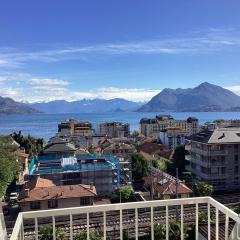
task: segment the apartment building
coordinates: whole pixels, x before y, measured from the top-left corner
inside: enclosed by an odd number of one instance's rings
[[[186,169],[194,174],[201,180],[206,181],[211,184],[212,184],[215,190],[240,190],[240,132],[240,128],[219,128],[212,131],[208,130],[202,131],[187,138],[185,148],[189,151],[189,155],[186,156],[186,160],[190,163],[189,164]]]
[[[188,136],[189,136],[198,132],[199,124],[198,119],[193,117],[189,117],[188,119],[184,120],[178,120],[174,119],[171,115],[158,115],[153,119],[144,118],[140,120],[140,125],[141,133],[147,137],[151,136],[155,137],[159,137],[159,133],[164,130],[168,128],[179,128],[186,131]]]
[[[97,126],[97,134],[104,135],[111,138],[123,138],[127,137],[127,139],[130,135],[130,125],[126,123],[116,122],[105,122],[107,123],[102,123]]]
[[[108,196],[119,187],[120,183],[120,160],[111,156],[106,156],[106,157],[88,154],[86,155],[77,155],[77,154],[70,156],[52,155],[48,154],[35,157],[32,161],[29,168],[30,176],[29,174],[29,179],[35,178],[37,176],[47,179],[52,180],[54,184],[58,186],[69,185],[82,184],[89,185],[93,184],[96,188],[97,191],[100,196]]]
[[[170,149],[174,149],[177,147],[185,144],[185,138],[187,135],[187,131],[180,128],[168,128],[164,130],[163,130],[159,133],[159,137],[161,142],[166,148]]]
[[[110,155],[115,157],[119,159],[120,160],[121,176],[121,181],[126,184],[132,184],[132,171],[131,154],[135,152],[136,152],[136,148],[131,144],[128,144],[120,142],[113,142],[113,143],[102,150],[102,154],[106,156],[108,156]]]
[[[58,136],[61,137],[69,137],[73,136],[78,137],[87,137],[92,136],[92,125],[90,122],[86,121],[80,121],[72,119],[70,119],[63,122],[58,125]]]

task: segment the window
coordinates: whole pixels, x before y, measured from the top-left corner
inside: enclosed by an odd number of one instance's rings
[[[90,205],[90,197],[84,197],[80,198],[80,205],[83,206]]]
[[[236,167],[235,165],[234,172],[236,174],[238,174],[238,170],[239,170],[237,165]]]
[[[48,201],[48,208],[57,208],[58,206],[58,200],[56,199],[52,199]]]
[[[235,155],[234,160],[236,165],[237,163],[238,165],[238,159],[239,161],[238,156],[239,155]]]
[[[41,204],[40,201],[33,201],[35,202],[31,202],[30,205],[30,209],[32,210],[36,210],[41,208]]]

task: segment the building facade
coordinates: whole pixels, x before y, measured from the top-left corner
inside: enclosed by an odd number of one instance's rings
[[[163,145],[169,149],[174,149],[177,147],[185,144],[185,138],[187,135],[187,131],[180,128],[168,128],[166,129],[161,131],[159,135],[160,140]]]
[[[212,131],[206,130],[200,132],[187,138],[185,148],[190,153],[185,157],[189,164],[186,169],[194,174],[201,180],[206,181],[212,185],[215,190],[239,190],[240,188],[240,128],[219,128]]]
[[[104,135],[111,138],[123,138],[127,137],[127,139],[130,135],[130,128],[129,124],[125,123],[117,122],[105,122],[107,123],[102,123],[97,126],[97,134]]]
[[[79,155],[63,157],[54,155],[47,155],[39,156],[33,159],[30,165],[30,178],[40,175],[42,177],[53,181],[55,185],[59,186],[64,185],[84,184],[89,185],[93,184],[96,188],[97,191],[100,196],[109,196],[114,191],[119,188],[120,182],[120,161],[112,156],[104,157],[93,155],[87,154],[89,155]]]
[[[115,142],[113,143],[102,150],[102,154],[106,156],[113,156],[120,160],[121,176],[121,182],[125,183],[126,184],[132,184],[132,169],[131,154],[135,152],[136,152],[136,148],[133,145],[119,142]]]
[[[73,136],[78,137],[87,137],[92,136],[92,125],[90,122],[86,121],[79,121],[72,119],[70,119],[63,122],[58,125],[58,136],[63,137],[69,137]]]
[[[83,185],[83,184],[63,186],[57,186],[50,180],[38,177],[33,179],[29,182],[25,184],[23,189],[20,193],[18,202],[21,209],[21,211],[25,211],[44,210],[58,208],[64,208],[84,206],[93,205],[94,199],[97,195],[96,188],[92,185]]]
[[[140,120],[140,124],[141,134],[142,134],[147,137],[159,137],[159,133],[164,130],[168,128],[179,128],[186,131],[188,136],[197,133],[199,128],[199,123],[197,118],[191,117],[185,120],[177,120],[172,117],[173,116],[167,115],[158,115],[153,119],[144,118]]]

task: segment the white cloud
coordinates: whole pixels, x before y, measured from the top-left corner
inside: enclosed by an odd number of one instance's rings
[[[83,46],[73,46],[55,49],[48,49],[32,52],[23,52],[11,49],[2,51],[0,50],[0,66],[18,66],[24,63],[33,61],[48,62],[63,61],[73,59],[87,59],[85,58],[92,55],[96,56],[110,55],[143,54],[198,54],[209,53],[229,49],[240,48],[240,33],[237,29],[228,28],[226,29],[210,29],[204,32],[195,32],[187,35],[183,35],[179,37],[165,38],[150,40],[133,41],[117,43],[111,43]]]
[[[69,82],[64,80],[59,79],[43,78],[34,78],[30,79],[29,83],[34,86],[39,86],[44,87],[42,86],[51,87],[61,87],[69,85]]]
[[[237,86],[233,86],[225,87],[225,88],[233,92],[238,95],[240,95],[240,85],[235,85]]]
[[[10,88],[0,88],[0,96],[5,97],[9,97],[15,99],[20,99],[25,96],[23,94],[22,92],[22,89],[17,88],[13,88],[9,87]]]

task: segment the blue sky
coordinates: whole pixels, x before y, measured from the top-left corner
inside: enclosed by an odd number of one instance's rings
[[[28,0],[14,1],[10,0],[0,3],[0,96],[8,96],[20,101],[48,101],[58,99],[74,100],[85,98],[108,98],[121,97],[136,101],[144,101],[149,99],[164,88],[183,88],[192,87],[206,81],[228,88],[240,95],[240,69],[239,65],[240,55],[240,2],[236,0],[217,0],[161,1],[123,0],[119,1],[107,0],[84,1],[74,0],[69,1],[53,0],[32,1]]]

